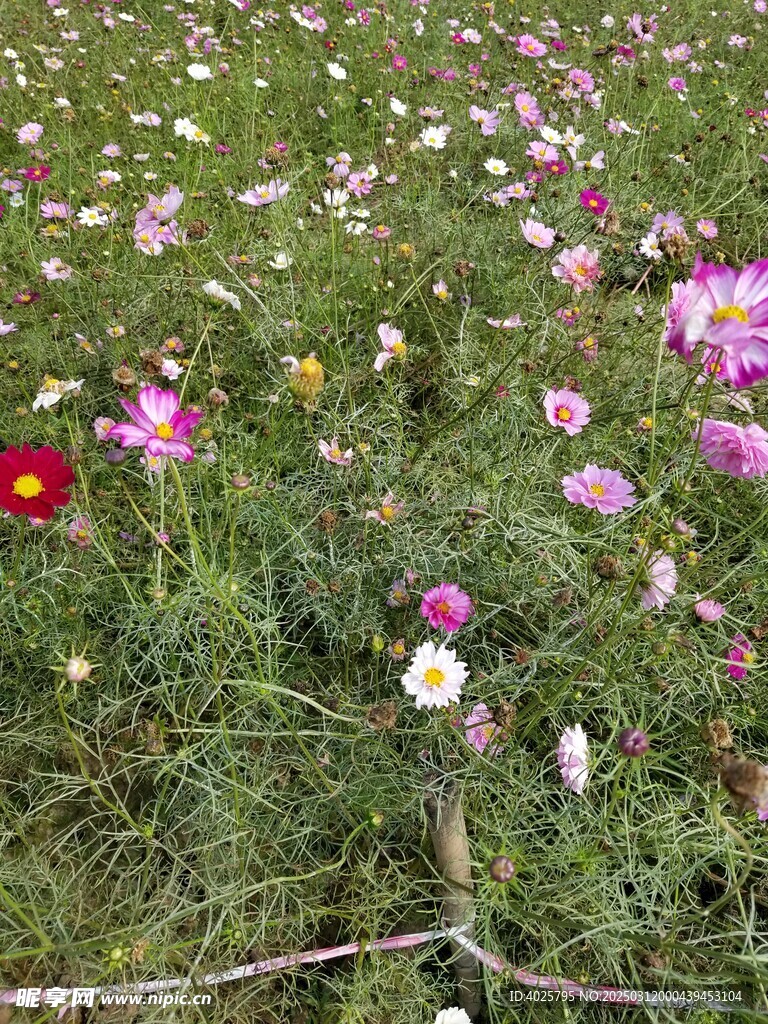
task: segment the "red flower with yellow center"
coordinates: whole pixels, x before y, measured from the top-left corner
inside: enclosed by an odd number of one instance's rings
[[[65,464],[63,455],[48,445],[34,451],[28,444],[24,444],[21,450],[11,446],[0,457],[0,507],[13,515],[27,515],[43,521],[51,520],[56,508],[66,506],[72,497],[64,490],[74,484],[74,473],[72,467]]]

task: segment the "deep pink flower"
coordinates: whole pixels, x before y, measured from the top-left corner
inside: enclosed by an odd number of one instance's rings
[[[552,389],[545,396],[544,405],[548,422],[554,426],[563,428],[569,436],[579,433],[590,421],[591,411],[589,403],[575,392],[565,389],[556,390]]]
[[[702,430],[700,450],[712,468],[724,471],[735,477],[749,479],[755,476],[764,477],[768,471],[768,433],[755,422],[744,427],[728,422],[705,419]],[[698,430],[694,430],[694,439],[698,434]]]
[[[746,677],[748,666],[752,664],[754,660],[754,656],[751,652],[752,648],[750,643],[743,635],[739,633],[732,638],[733,647],[727,653],[728,662],[727,671],[730,676],[737,680],[742,680]]]
[[[204,415],[201,411],[181,411],[178,394],[170,390],[162,390],[153,385],[147,385],[138,390],[137,405],[125,399],[120,399],[121,404],[134,423],[120,422],[110,428],[107,437],[120,439],[122,448],[144,447],[148,455],[155,457],[168,456],[191,462],[195,454],[192,446],[181,439],[189,437]]]
[[[729,377],[736,388],[750,386],[768,375],[768,259],[759,260],[738,271],[724,265],[706,264],[698,254],[692,275],[693,286],[689,288],[689,304],[669,332],[668,341],[670,347],[690,361],[697,344],[704,342],[714,349],[722,349],[727,356]]]
[[[24,177],[28,180],[41,182],[47,180],[51,172],[51,168],[43,165],[27,167],[24,171]]]
[[[590,212],[597,216],[601,216],[607,211],[611,201],[601,194],[591,189],[584,189],[579,196],[579,200],[582,206]]]
[[[547,46],[530,34],[524,34],[519,37],[517,41],[517,52],[524,56],[537,58],[543,56],[546,52]]]
[[[632,497],[635,487],[623,477],[619,471],[600,468],[593,464],[588,464],[583,471],[564,477],[561,481],[565,498],[573,504],[581,504],[588,508],[595,509],[602,514],[615,514],[635,504],[637,499]]]
[[[433,628],[444,627],[447,632],[453,632],[463,625],[474,612],[474,607],[468,594],[461,590],[457,584],[444,582],[424,593],[420,609],[420,614],[427,619]]]

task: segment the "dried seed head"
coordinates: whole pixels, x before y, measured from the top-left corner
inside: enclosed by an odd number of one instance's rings
[[[701,728],[701,736],[707,744],[718,749],[723,750],[730,749],[733,745],[733,738],[728,723],[722,719],[718,718],[711,721]]]

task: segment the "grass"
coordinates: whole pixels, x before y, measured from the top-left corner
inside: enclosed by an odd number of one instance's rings
[[[691,438],[692,409],[743,423],[766,415],[765,384],[747,389],[754,416],[733,410],[727,385],[697,386],[696,372],[666,348],[661,311],[673,282],[688,278],[697,244],[706,258],[739,267],[766,256],[765,123],[743,112],[764,105],[764,16],[746,6],[716,15],[690,1],[660,15],[656,42],[635,45],[637,63],[615,68],[599,48],[628,41],[629,6],[613,9],[615,28],[600,27],[604,11],[569,2],[550,8],[569,50],[549,50],[541,68],[496,36],[480,6],[392,3],[372,10],[370,27],[345,24],[353,13],[336,4],[316,8],[329,29],[312,34],[287,9],[239,11],[232,3],[75,5],[60,19],[52,8],[0,0],[0,40],[26,67],[6,55],[0,136],[5,180],[34,163],[52,167],[46,183],[24,182],[22,206],[5,201],[0,300],[19,331],[0,337],[0,438],[66,451],[77,475],[71,505],[42,527],[3,520],[0,604],[0,985],[95,984],[200,974],[267,957],[436,926],[442,894],[421,803],[426,778],[441,774],[460,785],[471,843],[480,944],[517,967],[616,987],[739,992],[738,1018],[768,1006],[766,827],[728,802],[700,729],[715,717],[728,721],[737,753],[765,762],[768,726],[761,626],[768,614],[765,480],[735,480],[708,467]],[[455,999],[448,949],[426,945],[411,953],[381,953],[221,986],[211,1008],[174,1007],[175,1019],[309,1024],[427,1024]],[[461,583],[477,611],[450,641],[470,669],[459,706],[514,704],[515,724],[500,758],[477,754],[446,714],[416,709],[386,648],[401,637],[409,651],[436,634],[418,614],[420,593],[444,579]],[[466,108],[509,102],[508,83],[525,83],[543,108],[587,136],[579,157],[605,150],[605,170],[548,178],[537,188],[536,217],[565,236],[549,253],[526,246],[518,229],[531,201],[496,208],[482,196],[500,183],[482,168],[488,157],[502,157],[522,181],[531,139],[508,110],[496,136],[483,138]],[[121,467],[109,466],[91,425],[97,416],[122,419],[114,373],[122,365],[206,408],[193,460],[149,474],[131,449]],[[341,150],[380,169],[371,194],[348,204],[392,229],[386,244],[348,234],[323,206],[327,157]],[[485,973],[484,1021],[676,1020],[676,1011],[507,1000],[508,980]],[[637,506],[603,518],[564,501],[559,480],[590,462],[618,470],[637,487]],[[172,182],[183,191],[183,243],[152,257],[133,248],[134,213]],[[649,551],[669,543],[679,568],[678,594],[663,612],[640,608],[641,538]],[[545,423],[541,400],[568,377],[581,379],[593,422],[572,440]],[[550,274],[556,252],[583,241],[598,252],[605,276],[593,295],[576,296]],[[582,798],[564,789],[553,756],[562,730],[580,722],[590,739],[591,778]],[[634,251],[656,212],[679,211],[694,244],[652,266]],[[110,226],[41,236],[41,197],[116,211]],[[296,407],[280,358],[313,351],[324,365],[326,384],[313,409]],[[548,58],[590,70],[603,103],[573,119]],[[183,339],[185,372],[173,385],[142,367],[168,336]],[[619,233],[601,237],[577,197],[588,184],[611,198]],[[454,128],[443,151],[415,147],[428,103]],[[407,357],[374,372],[380,322],[403,330]],[[278,175],[292,186],[284,200],[253,211],[235,196]],[[47,412],[30,410],[45,375],[86,382]],[[727,650],[737,632],[750,638],[757,660],[741,683],[728,676]],[[494,20],[516,35],[523,14],[540,39],[542,10],[498,4]],[[618,754],[616,736],[628,725],[647,731],[652,751],[633,761]],[[391,491],[406,505],[389,530],[363,517]],[[727,614],[713,625],[697,624],[690,608],[697,593],[722,600]],[[349,469],[323,462],[316,443],[336,437],[355,452]],[[174,118],[189,117],[211,136],[207,147],[173,136]],[[40,263],[56,255],[75,269],[70,280],[40,283]],[[660,50],[688,41],[701,72],[666,63]],[[448,16],[483,32],[483,46],[451,44]],[[371,708],[394,700],[396,728],[376,732],[365,723]],[[55,669],[76,653],[96,667],[76,686]],[[492,883],[487,864],[502,852],[517,863],[513,883]],[[14,136],[30,120],[45,125],[38,158]],[[93,544],[81,551],[66,535],[77,515],[90,519]],[[202,294],[213,278],[241,298],[239,312]],[[388,608],[389,587],[411,569],[410,604]],[[527,326],[498,332],[485,322],[514,312]],[[586,363],[575,342],[599,336],[599,359]],[[617,580],[595,572],[606,555],[622,562]],[[187,63],[209,64],[214,81],[193,82]],[[679,71],[689,82],[684,103],[666,85]],[[701,217],[718,222],[712,243],[694,233]],[[129,113],[160,114],[160,127],[133,125]],[[680,517],[698,531],[690,542],[670,531]],[[555,313],[577,303],[583,316],[573,327]],[[103,192],[95,180],[107,168],[123,178]],[[622,119],[639,133],[611,134],[607,119]],[[41,292],[39,303],[11,303],[25,287]],[[213,30],[193,40],[182,14]],[[349,77],[331,80],[325,62],[339,59]],[[430,76],[431,66],[458,70],[453,83]],[[404,118],[390,113],[388,92],[409,106]],[[165,1020],[170,1010],[144,1007],[140,1020]],[[285,272],[268,265],[281,250],[294,260]],[[452,299],[437,301],[431,284],[445,279]],[[391,71],[392,52],[408,56],[408,70]],[[727,45],[734,32],[749,38],[748,50]],[[211,405],[210,388],[224,390],[228,404]],[[100,154],[110,141],[123,149],[115,160]],[[248,474],[247,490],[232,488],[233,474]],[[484,89],[466,68],[477,59]]]

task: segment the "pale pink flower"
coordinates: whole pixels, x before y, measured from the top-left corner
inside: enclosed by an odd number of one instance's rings
[[[500,120],[500,115],[496,110],[490,111],[484,110],[472,104],[469,109],[469,115],[470,119],[479,125],[484,136],[490,136],[496,133]]]
[[[98,441],[104,441],[108,439],[109,432],[114,425],[115,427],[115,421],[107,417],[97,417],[93,423],[93,428]]]
[[[258,185],[238,196],[238,200],[248,205],[255,207],[259,207],[269,205],[284,197],[288,193],[290,186],[288,182],[283,183],[279,177],[271,181],[266,184]]]
[[[21,127],[18,131],[16,136],[18,143],[26,145],[35,145],[43,135],[44,127],[38,123],[34,122],[29,122]]]
[[[697,593],[694,608],[694,612],[698,619],[702,622],[710,623],[719,620],[725,612],[724,606],[720,603],[711,599],[702,599]]]
[[[554,229],[547,227],[542,223],[528,218],[525,222],[519,221],[522,234],[527,242],[531,245],[538,248],[545,249],[551,248],[555,241],[555,234]]]
[[[408,348],[403,341],[403,333],[389,324],[381,323],[378,328],[378,333],[382,346],[382,350],[377,356],[374,362],[374,367],[377,372],[381,372],[386,363],[392,358],[403,359]]]
[[[83,516],[75,519],[69,526],[67,536],[68,540],[82,550],[84,550],[92,546],[93,542],[91,523],[88,517]]]
[[[556,390],[552,389],[545,396],[544,405],[548,422],[554,426],[563,428],[570,437],[578,433],[590,422],[591,410],[589,403],[575,392],[565,389]]]
[[[397,514],[403,509],[404,505],[403,500],[398,502],[392,492],[388,492],[384,498],[379,509],[366,511],[365,520],[374,519],[383,525],[390,525]]]
[[[653,553],[646,567],[646,581],[640,586],[641,604],[643,609],[647,611],[653,608],[663,609],[675,594],[677,585],[677,572],[673,558],[661,550]]]
[[[42,273],[47,281],[66,280],[70,278],[74,272],[73,268],[58,258],[54,257],[49,260],[41,262]]]
[[[330,444],[324,440],[320,439],[318,443],[319,450],[327,462],[347,467],[351,465],[353,454],[353,449],[349,449],[342,454],[337,437],[333,437]]]
[[[579,245],[574,248],[564,250],[558,257],[559,265],[552,267],[552,273],[564,283],[571,285],[577,293],[593,290],[594,284],[602,275],[602,271],[599,265],[599,255],[597,250],[591,251],[584,245]]]
[[[588,754],[588,741],[581,725],[577,724],[573,727],[566,728],[560,738],[557,753],[557,759],[564,785],[578,795],[582,795],[589,777]]]
[[[497,756],[501,754],[504,735],[503,731],[494,720],[493,713],[484,703],[478,703],[465,718],[463,724],[466,728],[464,734],[466,741],[482,755],[487,749],[489,756]]]
[[[763,477],[768,473],[768,433],[755,422],[744,427],[728,422],[705,419],[702,430],[700,450],[712,468],[724,471],[734,477],[749,479],[756,476]],[[693,434],[694,440],[698,433],[696,429]]]

